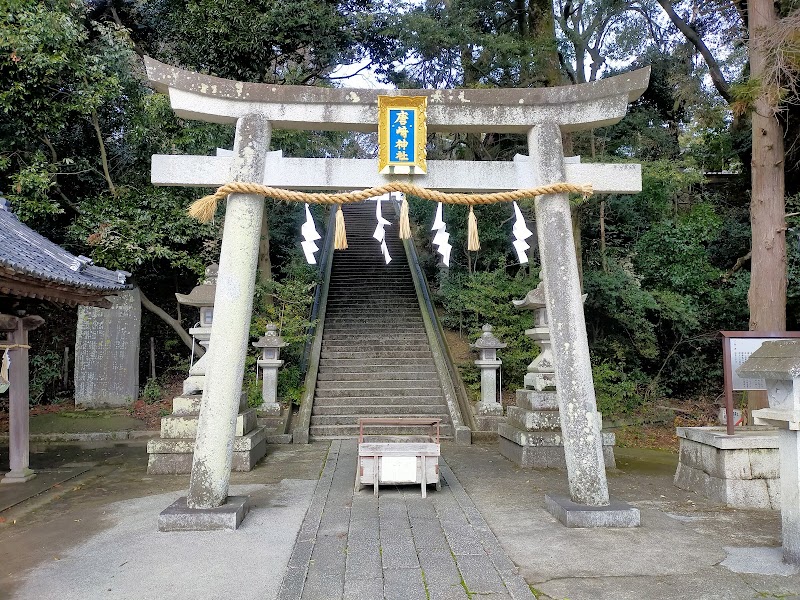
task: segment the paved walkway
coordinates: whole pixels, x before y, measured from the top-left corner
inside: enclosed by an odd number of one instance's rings
[[[441,458],[442,490],[437,492],[430,488],[427,499],[422,499],[418,486],[381,486],[379,499],[374,498],[371,485],[357,493],[353,492],[357,448],[356,441],[333,441],[327,460],[293,550],[278,598],[282,600],[368,600],[449,600],[473,598],[475,594],[490,599],[534,599],[533,594],[450,469]]]

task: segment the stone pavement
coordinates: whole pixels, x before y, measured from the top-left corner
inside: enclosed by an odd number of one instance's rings
[[[423,500],[418,486],[381,486],[379,499],[374,497],[372,486],[353,493],[357,446],[354,441],[332,441],[327,460],[299,534],[278,596],[279,600],[310,600],[343,598],[347,600],[426,600],[450,600],[471,598],[475,595],[493,599],[534,599],[533,594],[444,460],[440,458],[440,471],[444,479],[441,491],[431,491]]]

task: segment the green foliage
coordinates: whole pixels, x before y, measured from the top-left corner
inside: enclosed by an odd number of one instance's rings
[[[263,0],[188,0],[165,0],[142,5],[135,19],[145,27],[143,43],[158,50],[162,58],[169,62],[207,71],[219,76],[238,80],[273,83],[306,84],[322,76],[333,64],[357,61],[361,56],[357,21],[361,13],[371,10],[375,3],[369,0],[274,2]]]
[[[288,265],[282,279],[270,282],[261,282],[257,285],[253,316],[250,333],[254,339],[263,335],[267,324],[272,323],[278,326],[278,332],[288,345],[281,350],[281,358],[286,361],[286,366],[278,372],[278,398],[291,403],[299,403],[303,392],[303,380],[299,365],[302,358],[306,341],[310,339],[308,333],[311,327],[316,322],[310,320],[311,307],[317,282],[317,273],[312,267],[302,262],[296,254]],[[254,365],[257,349],[251,349],[251,358]],[[252,389],[252,394],[257,394],[260,402],[261,389]]]
[[[154,378],[150,377],[147,380],[140,393],[140,398],[143,399],[146,404],[152,404],[161,400],[164,394],[164,389],[162,383],[158,377]]]
[[[279,371],[277,393],[279,398],[291,404],[298,405],[300,404],[304,390],[304,377],[298,364],[292,364],[286,366]]]
[[[61,379],[62,356],[58,352],[51,350],[43,349],[30,354],[29,361],[29,402],[33,405],[39,404],[46,400],[51,401],[55,399]]]
[[[592,372],[598,410],[605,415],[622,415],[630,413],[637,409],[644,401],[644,397],[637,393],[637,384],[635,380],[610,362],[601,362],[592,365]]]

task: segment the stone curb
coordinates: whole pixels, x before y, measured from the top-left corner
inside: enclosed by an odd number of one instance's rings
[[[326,462],[316,486],[311,504],[308,509],[297,537],[292,552],[277,598],[281,600],[300,600],[302,596],[310,561],[323,513],[332,484],[340,450],[341,444],[340,440],[334,440],[330,446]]]
[[[481,544],[494,565],[511,597],[515,599],[529,599],[532,595],[529,587],[519,572],[518,568],[508,557],[494,534],[458,480],[456,476],[444,460],[440,456],[440,471],[458,504],[461,508],[476,533]]]
[[[113,441],[146,440],[159,437],[159,431],[151,430],[124,430],[122,431],[99,432],[61,433],[39,434],[30,434],[30,443],[84,442]],[[0,443],[9,443],[9,435],[4,434],[0,436]]]

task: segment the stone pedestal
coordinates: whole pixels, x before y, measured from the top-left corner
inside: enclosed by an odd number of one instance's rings
[[[173,414],[162,418],[160,438],[149,440],[147,450],[149,455],[148,466],[148,474],[185,474],[191,472],[196,437],[202,397],[196,394],[179,396],[173,399]],[[255,409],[248,409],[246,396],[242,394],[235,426],[235,433],[231,471],[250,471],[266,453],[266,443],[267,431],[266,427],[258,426]]]
[[[737,427],[735,435],[727,435],[726,427],[678,427],[677,434],[680,444],[679,462],[674,481],[676,486],[685,490],[693,491],[710,500],[734,508],[780,509],[779,435],[777,430],[764,427]]]
[[[172,505],[160,513],[158,520],[158,530],[163,532],[174,531],[206,531],[226,529],[233,530],[238,528],[250,508],[248,496],[229,496],[221,506],[208,509],[193,509],[188,507],[186,497],[184,496],[175,501]]]
[[[189,376],[184,380],[183,387],[183,394],[186,395],[202,394],[205,386],[205,376],[209,353],[208,351],[211,333],[211,327],[205,326],[189,328],[189,332],[207,352],[204,355],[195,361],[189,369]]]
[[[752,412],[755,424],[778,427],[781,522],[782,543],[784,560],[795,565],[800,564],[800,341],[796,340],[765,341],[737,370],[739,376],[747,378],[764,378],[768,393],[769,407]]]
[[[567,469],[558,403],[555,391],[517,390],[517,406],[507,408],[507,422],[498,426],[500,453],[516,464],[525,467]],[[608,468],[615,468],[614,452],[615,438],[613,433],[603,432],[602,436],[604,465]],[[598,429],[602,429],[602,416],[597,412]]]
[[[531,338],[540,348],[540,354],[529,364],[524,380],[524,389],[534,389],[540,391],[555,389],[555,376],[549,328],[546,321],[546,313],[544,309],[536,310],[537,327],[525,331],[525,335]],[[543,324],[538,322],[544,319]]]

